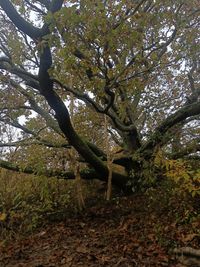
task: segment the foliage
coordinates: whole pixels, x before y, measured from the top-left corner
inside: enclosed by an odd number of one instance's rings
[[[43,226],[47,221],[56,220],[60,220],[67,216],[67,212],[71,209],[78,212],[77,193],[76,185],[74,181],[66,184],[63,180],[50,179],[45,177],[38,177],[19,174],[14,174],[9,171],[1,169],[0,184],[0,232],[2,240],[6,240],[12,238],[17,238],[25,234],[29,234],[37,228]]]
[[[148,266],[153,267],[162,266],[177,265],[177,261],[172,252],[174,248],[185,247],[191,246],[195,248],[199,249],[200,225],[199,219],[192,206],[191,200],[186,196],[180,196],[174,191],[174,184],[165,181],[162,185],[157,188],[151,188],[145,194],[138,194],[133,196],[117,198],[109,202],[90,203],[90,207],[82,213],[74,215],[73,213],[68,214],[64,221],[55,222],[50,224],[46,222],[44,226],[25,238],[18,240],[13,240],[7,244],[1,245],[0,256],[0,263],[2,266],[6,265],[20,265],[25,264],[29,266],[34,266],[37,264],[48,266],[56,265],[63,266],[68,265],[75,266],[79,265],[80,260],[82,265],[95,267],[105,265],[110,266],[114,266],[118,264],[129,266]]]
[[[174,167],[178,177],[192,175],[197,179],[199,174],[188,173],[193,169],[182,163],[182,158],[194,156],[199,157],[199,117],[200,113],[199,96],[199,16],[198,1],[192,0],[190,2],[165,0],[115,1],[73,1],[54,0],[48,1],[8,1],[0,1],[0,24],[1,28],[0,39],[0,125],[2,132],[0,145],[2,153],[0,166],[12,170],[67,179],[75,178],[76,171],[70,158],[71,148],[76,150],[75,157],[80,167],[80,176],[85,179],[97,178],[103,181],[107,181],[109,173],[108,163],[109,157],[105,143],[101,141],[106,133],[109,138],[109,146],[113,152],[117,146],[122,154],[112,153],[113,163],[124,169],[124,173],[112,169],[112,183],[127,192],[136,183],[138,188],[156,183],[159,170],[154,166],[154,158],[159,147],[169,160],[165,165],[172,177]],[[108,125],[104,125],[105,117]],[[188,189],[194,193],[194,188]]]
[[[166,173],[167,177],[171,178],[181,185],[183,188],[184,189],[190,193],[193,197],[197,194],[200,195],[200,169],[192,169],[190,165],[186,162],[179,160],[170,160],[166,162]]]
[[[40,226],[45,230],[29,242],[38,249],[42,248],[41,237],[44,237],[46,264],[38,261],[36,265],[78,265],[84,256],[86,260],[86,266],[108,266],[135,265],[148,266],[174,265],[174,258],[167,257],[166,250],[192,242],[195,247],[199,241],[199,217],[200,171],[199,166],[200,134],[199,45],[200,21],[198,1],[144,0],[135,1],[125,0],[118,1],[88,0],[0,0],[0,153],[0,233],[5,240],[16,236],[20,233],[30,233]],[[76,217],[70,218],[85,205],[84,197],[88,192],[96,203],[100,195],[95,193],[98,183],[91,181],[89,189],[82,180],[100,180],[104,191],[107,184],[107,199],[110,199],[111,183],[118,189],[118,196],[97,209],[93,207]],[[22,240],[22,249],[13,247],[15,258],[23,258],[24,253],[34,257],[33,249],[26,250]],[[55,229],[46,225],[48,221],[65,219],[66,225],[62,223]],[[134,197],[117,197],[132,192],[136,193]],[[52,243],[57,245],[51,251]]]
[[[181,187],[183,191],[187,192],[188,191],[194,198],[196,195],[200,195],[200,167],[198,162],[190,160],[179,159],[175,160],[171,159],[166,159],[163,154],[162,151],[159,151],[156,156],[155,159],[155,164],[158,168],[163,169],[165,174],[167,178],[172,180],[177,183]]]

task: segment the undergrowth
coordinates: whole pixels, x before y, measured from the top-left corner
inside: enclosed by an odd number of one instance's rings
[[[26,234],[29,234],[37,228],[45,224],[47,220],[58,220],[65,216],[68,209],[72,209],[76,212],[78,210],[76,186],[74,181],[66,181],[53,178],[39,177],[32,175],[19,174],[11,172],[7,170],[1,169],[0,172],[0,232],[1,242],[13,238],[17,238]]]
[[[73,213],[79,212],[79,208],[77,202],[77,191],[75,181],[71,181],[59,180],[54,178],[38,177],[31,175],[19,174],[1,169],[0,175],[0,243],[4,243],[12,239],[18,239],[35,231],[39,227],[44,226],[50,222],[61,221],[68,217]],[[140,207],[141,212],[144,210],[150,216],[155,213],[157,217],[164,217],[169,223],[182,224],[187,224],[192,222],[199,218],[200,211],[199,204],[199,196],[193,197],[183,190],[181,186],[171,179],[167,179],[160,184],[157,188],[150,188],[142,195]],[[87,197],[86,208],[92,205],[95,205],[104,199],[104,192],[99,193],[100,184],[96,184],[94,181],[86,185],[83,183],[83,193]],[[161,233],[162,226],[157,222],[154,227],[160,242],[164,242]],[[113,196],[112,200],[109,205],[114,205],[124,210],[124,206],[120,206],[120,201],[121,197]]]

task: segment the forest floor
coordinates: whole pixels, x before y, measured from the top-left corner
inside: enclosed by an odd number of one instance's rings
[[[179,247],[188,247],[199,248],[200,244],[200,219],[197,213],[188,201],[184,200],[180,197],[170,198],[170,200],[158,190],[153,191],[148,194],[117,198],[109,202],[103,201],[92,204],[88,204],[89,208],[78,214],[66,213],[62,220],[53,216],[47,223],[30,235],[7,243],[0,243],[0,267],[65,267],[73,267],[77,266],[88,267],[106,266],[111,267],[130,267],[134,266],[143,267],[163,266],[180,267],[185,265],[177,260],[173,252],[174,248]]]

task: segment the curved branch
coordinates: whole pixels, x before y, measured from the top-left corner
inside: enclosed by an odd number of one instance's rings
[[[196,140],[195,139],[192,143],[188,144],[187,144],[179,151],[168,156],[172,159],[177,159],[182,158],[189,155],[197,152],[200,151],[200,139]]]
[[[35,138],[37,135],[37,134],[31,130],[20,124],[17,120],[12,120],[14,121],[6,121],[6,123],[12,126],[21,130],[26,133],[34,136]],[[5,123],[5,122],[1,117],[0,120],[1,121]]]
[[[63,136],[58,124],[54,118],[50,116],[50,114],[44,109],[40,107],[33,97],[31,93],[27,90],[22,87],[12,79],[9,79],[9,84],[10,84],[14,87],[23,95],[27,98],[30,104],[30,107],[28,106],[24,108],[31,109],[41,116],[46,122],[48,127],[49,127],[54,130],[58,134]],[[102,160],[106,160],[106,156],[105,153],[94,144],[90,143],[91,142],[86,141],[87,144],[90,149],[94,152],[96,156],[100,157]],[[19,128],[19,126],[21,130],[26,130],[25,132],[29,134],[34,134],[34,132],[30,132],[29,129],[23,128],[21,128],[22,126],[18,124],[15,123],[15,125],[12,124],[12,126]],[[37,139],[39,138],[36,134],[34,135],[33,135],[37,140],[37,142],[42,140]],[[39,90],[39,83],[37,83],[37,86]],[[49,144],[46,145],[49,146]]]
[[[74,129],[71,122],[69,113],[67,108],[62,100],[58,95],[53,89],[53,82],[50,78],[48,71],[52,63],[52,60],[50,48],[47,45],[43,50],[41,54],[40,60],[39,77],[40,87],[40,91],[47,101],[49,105],[55,112],[55,116],[58,122],[60,128],[64,134],[68,141],[70,145],[72,145],[78,152],[97,172],[102,174],[103,176],[108,175],[108,170],[107,166],[103,162],[89,147],[86,142],[84,142]]]
[[[56,133],[61,134],[61,131],[58,124],[57,123],[49,114],[48,112],[47,112],[39,106],[38,105],[31,95],[26,92],[26,91],[22,89],[25,92],[23,92],[27,97],[28,98],[32,108],[33,108],[33,110],[44,118],[48,126],[53,129]],[[86,141],[86,142],[90,149],[94,152],[96,156],[100,157],[103,159],[107,158],[106,157],[105,153],[101,150],[95,145],[91,143]]]
[[[87,105],[90,107],[94,108],[95,111],[101,114],[106,114],[111,120],[116,128],[116,129],[120,130],[124,132],[134,131],[136,129],[134,125],[133,124],[129,125],[125,125],[123,124],[115,113],[109,109],[110,110],[107,110],[103,108],[91,98],[90,97],[88,94],[77,91],[76,91],[68,86],[64,85],[59,81],[55,79],[52,81],[56,83],[63,88],[68,92],[71,92],[74,96],[81,100]]]
[[[0,0],[0,5],[5,12],[6,14],[9,18],[14,24],[17,28],[26,34],[33,39],[37,39],[42,36],[44,35],[43,30],[40,29],[34,26],[23,18],[20,15],[16,10],[13,5],[9,0]]]
[[[195,103],[188,105],[183,106],[183,107],[173,114],[168,117],[162,124],[155,129],[154,133],[148,142],[141,147],[140,152],[142,152],[142,153],[146,151],[147,156],[152,155],[154,148],[158,145],[162,143],[162,145],[166,143],[168,140],[166,137],[166,141],[164,141],[166,133],[174,126],[181,122],[182,122],[189,117],[194,116],[200,114],[200,102],[195,102]]]
[[[13,5],[9,0],[0,0],[0,5],[6,14],[9,18],[19,30],[26,34],[33,39],[36,40],[40,39],[40,38],[49,33],[49,28],[47,24],[44,24],[42,28],[38,28],[34,26],[30,23],[25,20],[16,10]],[[62,6],[63,2],[63,0],[53,0],[50,5],[49,11],[50,11],[53,13],[57,12]]]
[[[3,57],[0,57],[0,69],[6,70],[7,71],[18,76],[20,78],[27,82],[27,85],[29,85],[29,84],[34,88],[38,90],[39,89],[38,78],[37,76],[32,74],[33,73],[28,72],[25,70],[13,64],[9,58],[5,57],[1,56]]]

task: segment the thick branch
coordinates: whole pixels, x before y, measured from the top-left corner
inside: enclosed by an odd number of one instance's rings
[[[9,79],[9,84],[10,84],[14,87],[23,95],[27,98],[31,106],[32,107],[26,107],[33,110],[43,118],[44,118],[47,124],[47,126],[54,130],[57,133],[63,136],[62,131],[61,131],[57,122],[53,117],[51,117],[49,113],[38,105],[33,96],[31,93],[22,87],[12,79]],[[88,146],[96,155],[96,156],[101,157],[102,160],[106,160],[106,156],[104,152],[95,145],[91,143],[86,141],[86,142]],[[22,129],[20,124],[16,125],[11,124],[13,125],[12,126],[19,128],[19,125],[21,130],[27,130],[24,132],[27,132],[29,134],[34,134],[33,132],[31,132],[25,128]],[[42,141],[37,138],[40,138],[36,134],[34,136],[38,141]],[[39,84],[37,81],[37,89],[40,89]],[[39,79],[36,76],[35,75],[35,80]]]
[[[195,141],[189,144],[186,144],[181,150],[170,155],[169,156],[170,158],[175,159],[182,158],[198,151],[200,151],[200,143],[196,143],[198,142],[199,142],[200,142],[200,138],[199,140],[197,140],[197,142],[196,142]]]
[[[16,10],[12,4],[9,0],[0,0],[0,5],[5,12],[6,14],[9,18],[19,30],[26,34],[33,39],[36,40],[40,39],[40,38],[49,33],[49,28],[47,24],[44,24],[42,28],[41,29],[34,26],[30,23],[25,20]],[[50,7],[49,11],[50,11],[53,13],[57,12],[62,6],[63,2],[63,0],[53,0],[50,5]]]
[[[48,177],[55,177],[55,178],[68,180],[75,179],[75,174],[71,171],[61,171],[47,170],[41,171],[38,173],[37,171],[30,167],[21,168],[20,166],[5,160],[0,160],[0,167],[6,169],[13,171],[18,172],[29,174],[40,175]],[[93,169],[84,169],[80,171],[81,178],[86,180],[90,180],[97,179],[104,181],[107,181],[107,176],[102,175],[98,173]],[[114,172],[113,175],[113,184],[121,189],[127,190],[127,185],[128,177],[122,175],[121,177]]]
[[[60,10],[60,8],[61,8],[64,1],[65,0],[52,0],[52,2],[50,6],[50,11],[53,13],[58,12],[56,11]]]
[[[99,173],[103,175],[108,175],[108,170],[106,165],[96,155],[89,147],[86,142],[84,142],[74,129],[72,125],[67,107],[65,105],[59,96],[53,90],[53,83],[49,75],[48,71],[51,66],[52,62],[51,53],[50,49],[47,45],[43,50],[40,60],[39,78],[40,84],[40,91],[47,101],[51,108],[55,111],[56,115],[55,116],[58,122],[60,128],[65,135],[68,140],[69,144],[73,146],[86,161]]]
[[[33,39],[37,39],[42,36],[44,35],[43,30],[40,29],[34,26],[23,18],[20,15],[16,10],[12,4],[9,0],[0,0],[0,5],[10,19],[15,25],[17,28],[29,36]]]
[[[152,155],[154,148],[158,145],[162,143],[162,145],[166,143],[168,140],[166,137],[166,142],[164,142],[164,139],[166,134],[171,128],[179,123],[184,121],[186,118],[200,114],[200,102],[195,102],[195,103],[188,105],[183,106],[183,107],[173,114],[168,117],[162,124],[155,129],[154,133],[150,139],[140,150],[142,152],[147,152],[147,155]]]

